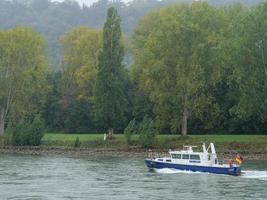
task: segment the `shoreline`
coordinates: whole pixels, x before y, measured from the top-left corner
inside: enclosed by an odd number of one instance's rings
[[[84,148],[62,147],[43,147],[45,146],[33,147],[8,146],[4,147],[0,147],[0,154],[4,154],[27,155],[55,155],[78,156],[101,156],[124,157],[141,157],[145,158],[148,156],[148,152],[146,149],[136,148],[121,149],[109,148]],[[267,152],[238,152],[247,160],[267,160]],[[222,152],[217,152],[218,156],[220,160],[227,160],[233,158],[236,152],[227,151]],[[153,149],[152,152],[159,155],[167,154],[165,153],[169,150],[164,149]]]

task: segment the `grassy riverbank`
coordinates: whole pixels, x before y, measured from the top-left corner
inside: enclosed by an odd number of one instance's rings
[[[70,134],[48,133],[43,137],[41,146],[37,147],[17,147],[5,145],[0,148],[0,153],[36,154],[56,154],[79,155],[99,155],[122,156],[141,156],[143,157],[147,155],[147,150],[141,148],[138,139],[138,135],[134,135],[132,145],[127,145],[124,135],[120,134],[116,134],[114,139],[110,141],[103,141],[103,134]],[[177,135],[158,135],[152,151],[159,152],[165,152],[169,149],[181,149],[185,145],[197,145],[199,150],[201,150],[201,146],[204,141],[207,144],[211,142],[215,143],[216,149],[221,159],[222,158],[230,158],[238,152],[245,156],[246,160],[267,160],[267,135],[191,135],[187,137],[181,137]],[[73,147],[78,136],[80,143],[80,147]]]
[[[196,145],[200,147],[203,142],[209,143],[210,142],[214,142],[218,150],[222,152],[233,151],[246,152],[244,153],[255,152],[267,152],[267,135],[195,135],[184,138],[177,135],[158,135],[154,148],[159,149],[170,149],[180,148],[184,145]],[[46,134],[42,141],[42,145],[50,147],[73,147],[76,139],[78,137],[81,143],[81,148],[110,148],[119,149],[140,148],[138,141],[138,137],[136,134],[133,138],[132,146],[127,145],[124,135],[121,134],[115,135],[115,139],[110,141],[103,141],[103,134]]]

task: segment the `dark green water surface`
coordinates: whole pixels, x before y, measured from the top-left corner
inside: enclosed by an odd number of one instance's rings
[[[143,158],[103,157],[78,157],[56,156],[28,156],[6,155],[0,155],[0,200],[10,199],[15,200],[49,200],[72,199],[107,200],[137,200],[146,199],[151,200],[208,199],[227,199],[231,200],[238,199],[258,199],[267,200],[267,161],[248,162],[243,166],[244,173],[241,177],[237,177],[222,175],[176,171],[169,169],[163,169],[156,172],[149,172],[145,166]]]

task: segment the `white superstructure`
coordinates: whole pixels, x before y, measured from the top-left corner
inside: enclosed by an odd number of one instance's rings
[[[162,162],[185,165],[198,166],[202,166],[223,167],[229,167],[229,164],[224,164],[221,162],[219,162],[217,156],[215,148],[213,143],[210,143],[210,144],[207,149],[205,144],[204,142],[202,146],[203,152],[194,152],[192,148],[196,148],[196,146],[184,146],[183,150],[179,151],[169,150],[169,157],[157,158],[155,158],[155,161]]]

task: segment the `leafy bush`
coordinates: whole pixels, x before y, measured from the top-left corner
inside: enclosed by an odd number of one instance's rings
[[[79,137],[76,137],[75,144],[74,142],[74,147],[80,147],[81,145],[81,141],[80,143]]]
[[[128,126],[126,127],[124,131],[124,135],[126,139],[126,141],[128,145],[132,144],[132,136],[137,133],[138,128],[136,122],[136,121],[134,118],[133,120],[129,122]]]
[[[44,124],[43,120],[41,120],[40,116],[36,116],[33,118],[29,118],[20,122],[14,126],[13,125],[10,129],[11,137],[11,143],[12,145],[21,146],[37,146],[41,144],[42,137],[44,136]]]
[[[149,148],[153,147],[153,146],[155,142],[156,137],[158,133],[158,129],[155,122],[151,119],[147,117],[145,117],[139,127],[139,131],[140,135],[139,139],[140,143],[143,148]]]
[[[10,145],[10,135],[8,134],[6,134],[0,137],[0,146],[3,147]]]

